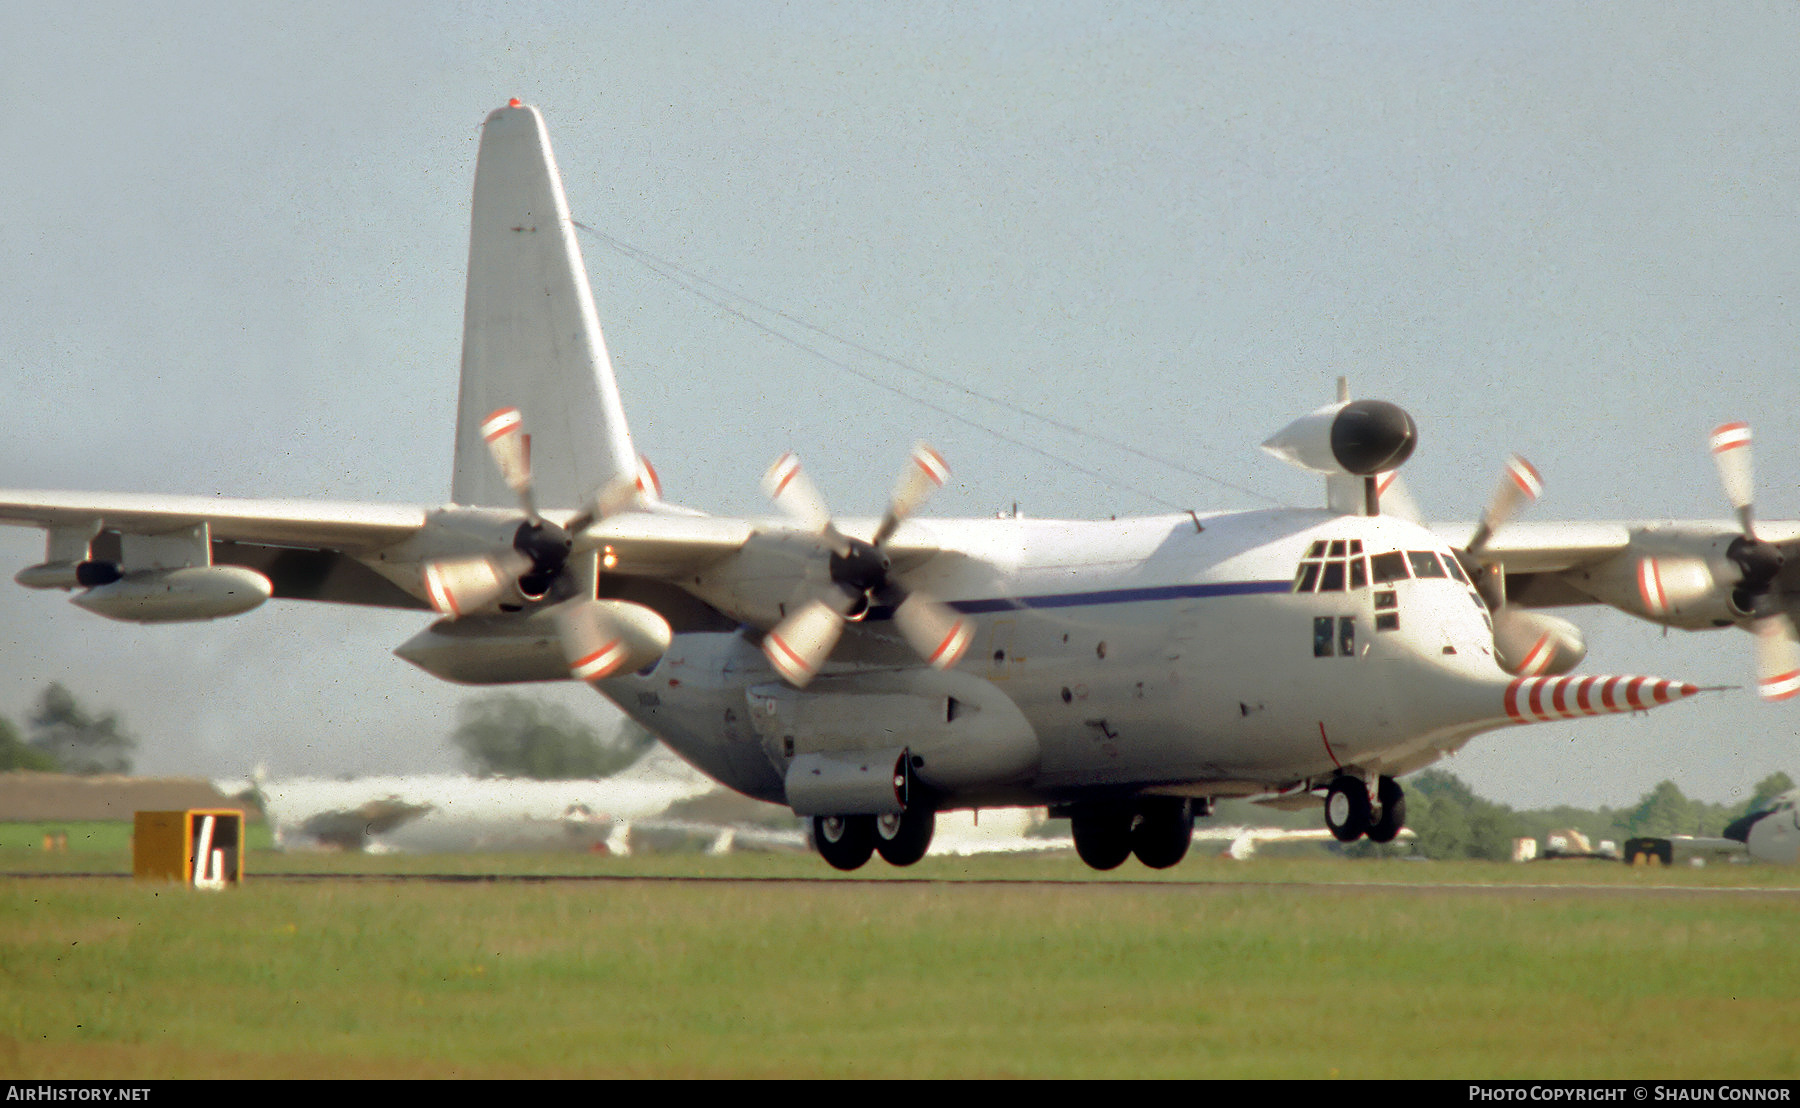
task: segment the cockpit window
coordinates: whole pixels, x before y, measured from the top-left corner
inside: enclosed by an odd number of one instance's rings
[[[1363,553],[1363,541],[1358,540],[1323,540],[1312,543],[1296,574],[1293,591],[1297,593],[1324,592],[1341,592],[1366,588],[1369,582],[1368,560]]]
[[[1367,588],[1370,582],[1370,562],[1364,551],[1364,542],[1359,539],[1344,540],[1323,540],[1312,543],[1296,574],[1293,589],[1295,593],[1356,591]],[[1398,577],[1406,577],[1404,555],[1395,553],[1377,558],[1398,559]]]
[[[1447,576],[1435,553],[1430,551],[1410,551],[1407,556],[1414,576],[1418,578],[1442,578]]]
[[[1322,592],[1340,592],[1345,590],[1345,566],[1343,561],[1335,560],[1324,563],[1319,589]],[[1333,545],[1341,546],[1341,543]]]
[[[1453,578],[1466,585],[1472,584],[1463,569],[1459,560],[1454,555],[1443,558],[1443,560]]]
[[[1375,555],[1371,560],[1374,581],[1377,585],[1409,578],[1405,554],[1396,551]]]

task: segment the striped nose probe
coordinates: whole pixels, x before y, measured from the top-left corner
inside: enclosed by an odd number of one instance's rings
[[[1591,676],[1572,675],[1560,677],[1522,677],[1510,683],[1504,696],[1505,712],[1512,722],[1526,724],[1645,710],[1678,701],[1697,694],[1701,689],[1692,684],[1645,676]]]

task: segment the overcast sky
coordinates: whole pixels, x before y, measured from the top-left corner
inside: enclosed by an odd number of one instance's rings
[[[912,441],[928,437],[957,469],[932,514],[1078,516],[1323,502],[1317,482],[1255,449],[1286,421],[1332,398],[1335,378],[1409,408],[1422,430],[1407,482],[1433,517],[1472,519],[1511,450],[1531,458],[1550,484],[1536,519],[1726,517],[1704,436],[1730,417],[1754,421],[1763,516],[1800,516],[1800,137],[1800,4],[1667,4],[680,4],[0,4],[0,485],[440,503],[448,494],[473,162],[483,116],[515,95],[544,110],[578,221],[761,303],[710,304],[591,236],[582,244],[635,436],[674,501],[724,513],[763,511],[757,477],[783,449],[797,449],[839,512],[874,513]],[[7,583],[0,587],[0,711],[21,719],[52,679],[127,719],[143,771],[295,774],[449,769],[456,705],[478,691],[440,683],[388,653],[426,618],[283,602],[219,624],[144,628],[112,623]],[[1800,776],[1800,701],[1766,707],[1745,689],[1639,716],[1485,735],[1446,765],[1486,796],[1517,805],[1630,803],[1664,777],[1705,800],[1736,800],[1774,769]],[[1748,635],[1663,633],[1610,612],[1580,609],[1593,672],[1646,672],[1722,685],[1750,681]],[[1007,402],[997,407],[816,335],[812,354],[753,325],[801,333],[780,314]],[[37,531],[0,531],[0,564],[20,568],[42,556]],[[600,723],[617,714],[584,687],[543,690]],[[1078,424],[1098,439],[1049,431],[1018,408]],[[1164,468],[1103,444],[1109,438],[1181,463]]]

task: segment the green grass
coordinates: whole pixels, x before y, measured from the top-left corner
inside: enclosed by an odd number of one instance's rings
[[[805,856],[591,858],[573,855],[406,858],[252,855],[245,886],[217,894],[110,878],[0,879],[0,1077],[384,1076],[783,1077],[1800,1077],[1800,963],[1790,956],[1796,898],[1729,888],[1796,885],[1797,871],[1764,866],[1655,871],[1592,864],[1512,865],[1191,860],[1167,875],[1128,867],[1097,881],[1072,858],[929,859],[909,872],[871,866],[876,881],[476,883],[258,881],[279,865],[300,870],[708,875],[718,877],[827,876],[821,862]],[[1541,887],[1496,891],[1465,885],[1590,883],[1644,888],[1635,894]],[[925,885],[915,875],[967,881]],[[1657,891],[1678,884],[1719,892]]]

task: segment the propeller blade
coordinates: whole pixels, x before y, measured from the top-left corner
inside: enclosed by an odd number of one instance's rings
[[[1752,432],[1748,424],[1740,421],[1724,424],[1714,429],[1708,441],[1728,499],[1743,521],[1746,533],[1750,533],[1749,516],[1753,500]]]
[[[947,481],[950,471],[942,456],[927,444],[920,441],[914,448],[908,464],[904,467],[891,495],[889,507],[872,540],[874,545],[881,546],[904,519],[910,516]]]
[[[1639,562],[1637,576],[1640,598],[1646,614],[1654,618],[1665,617],[1684,604],[1706,595],[1715,587],[1713,576],[1704,559],[1693,557],[1646,557]]]
[[[1786,700],[1800,694],[1800,639],[1790,618],[1785,613],[1758,618],[1752,627],[1756,636],[1756,660],[1759,696],[1768,701]]]
[[[572,600],[555,607],[552,611],[565,657],[569,664],[571,675],[582,681],[595,681],[611,675],[626,661],[630,653],[625,637],[601,607],[592,601]]]
[[[762,649],[775,669],[792,685],[805,688],[828,658],[843,630],[845,619],[843,614],[823,599],[813,599],[785,619],[765,636]]]
[[[902,634],[917,653],[934,669],[945,670],[955,667],[973,640],[974,623],[969,617],[944,604],[913,592],[895,611],[893,617]]]
[[[442,559],[425,563],[423,570],[424,586],[429,600],[435,610],[454,619],[490,606],[513,587],[515,581],[534,566],[530,557],[516,551],[510,550],[495,554]]]
[[[596,492],[589,504],[568,521],[566,529],[571,536],[578,536],[596,523],[604,520],[615,514],[642,505],[644,497],[640,480],[634,477],[620,476]]]
[[[590,683],[621,673],[642,669],[666,652],[672,640],[672,629],[660,615],[643,606],[616,600],[573,599],[556,606],[551,612],[572,677]]]
[[[830,513],[825,501],[802,469],[796,455],[790,452],[783,455],[765,474],[762,480],[763,489],[781,511],[810,530],[824,532],[830,527]]]
[[[491,455],[508,486],[519,498],[524,509],[533,519],[537,518],[532,487],[528,437],[524,432],[522,414],[516,406],[493,411],[481,425],[481,431]]]
[[[1491,540],[1494,533],[1524,505],[1537,500],[1543,490],[1542,478],[1530,463],[1518,455],[1512,455],[1506,466],[1501,481],[1484,511],[1476,531],[1467,548],[1468,552],[1477,558]]]
[[[1377,497],[1381,513],[1416,523],[1424,523],[1424,515],[1405,482],[1400,476],[1398,468],[1377,475]]]

